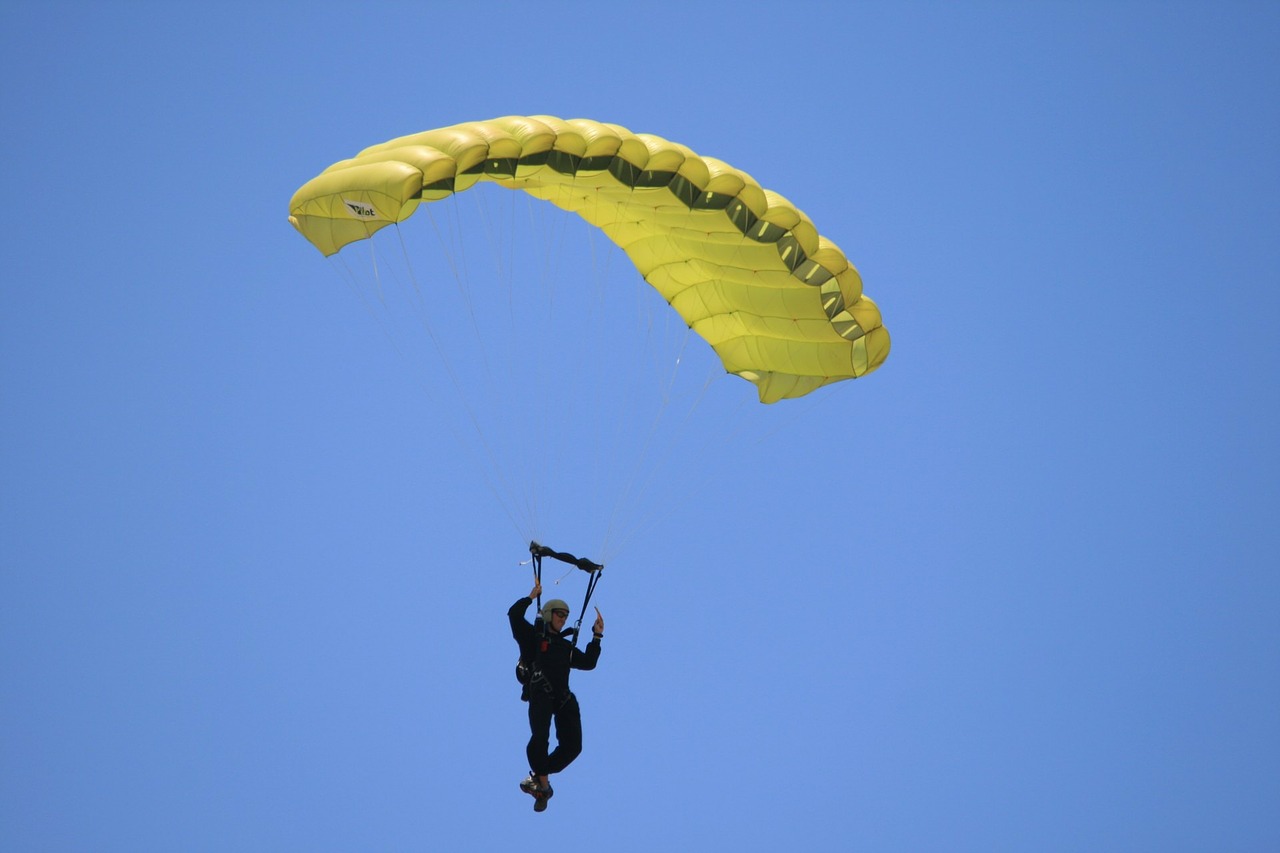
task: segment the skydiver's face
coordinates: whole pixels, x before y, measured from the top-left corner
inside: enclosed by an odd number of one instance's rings
[[[550,623],[553,630],[559,632],[563,629],[568,617],[568,611],[557,609],[551,612],[551,619]]]

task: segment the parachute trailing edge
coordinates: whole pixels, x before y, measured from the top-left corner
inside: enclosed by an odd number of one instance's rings
[[[755,383],[761,403],[802,396],[823,385],[868,374],[884,363],[891,345],[876,304],[862,293],[862,279],[841,250],[788,201],[722,161],[697,155],[682,144],[597,121],[536,116],[465,123],[390,140],[333,165],[297,190],[290,204],[290,222],[326,256],[412,215],[419,204],[440,200],[484,181],[523,191],[573,212],[600,229],[626,253],[643,276],[717,353],[726,370]]]

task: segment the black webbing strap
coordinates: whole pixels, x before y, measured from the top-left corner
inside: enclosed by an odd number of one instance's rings
[[[591,573],[596,573],[602,571],[603,565],[584,558],[580,558],[568,553],[555,551],[534,541],[529,544],[530,552],[534,556],[536,564],[540,564],[540,558],[546,556],[573,565],[582,570]]]
[[[589,577],[581,611],[572,631],[572,643],[576,647],[582,621],[597,583],[605,566],[584,558],[580,558],[566,552],[555,551],[534,541],[529,547],[533,562],[536,583],[541,586],[541,558],[546,556],[574,566],[588,573]],[[538,599],[538,616],[541,617],[541,595]]]

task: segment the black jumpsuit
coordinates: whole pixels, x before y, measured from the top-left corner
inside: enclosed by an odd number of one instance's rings
[[[521,661],[534,661],[541,678],[537,677],[524,689],[529,702],[529,720],[531,736],[526,749],[531,771],[537,775],[549,775],[562,771],[580,754],[582,747],[580,711],[576,698],[569,688],[570,669],[594,670],[601,651],[601,641],[593,638],[583,651],[578,651],[570,640],[548,630],[545,635],[528,622],[524,615],[533,599],[524,596],[513,604],[508,613],[513,637],[519,645]],[[550,729],[554,718],[558,747],[548,755]]]

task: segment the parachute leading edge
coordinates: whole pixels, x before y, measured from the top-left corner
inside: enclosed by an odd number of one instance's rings
[[[823,385],[868,374],[884,363],[891,345],[876,304],[862,293],[861,277],[839,248],[782,196],[763,188],[748,175],[714,158],[699,156],[678,143],[591,120],[535,116],[465,123],[390,140],[333,165],[297,190],[290,204],[290,222],[326,256],[412,215],[420,203],[439,200],[485,181],[524,191],[573,212],[605,232],[628,255],[640,273],[717,353],[726,370],[755,383],[761,403],[802,396]]]

